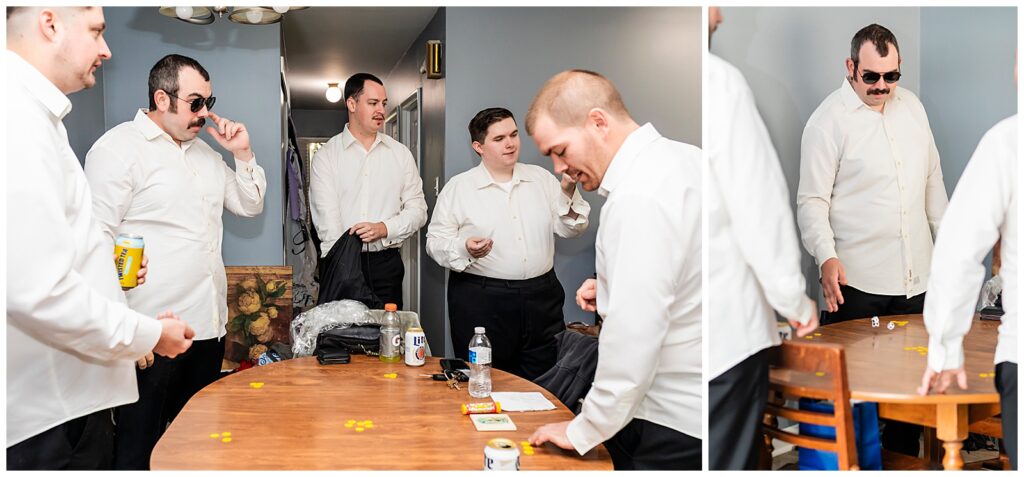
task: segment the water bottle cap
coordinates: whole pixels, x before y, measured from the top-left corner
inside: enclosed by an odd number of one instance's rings
[[[476,335],[477,334],[484,334],[485,332],[485,327],[475,327],[474,331]]]
[[[384,309],[386,311],[397,311],[397,305],[393,303],[389,303],[385,304]]]

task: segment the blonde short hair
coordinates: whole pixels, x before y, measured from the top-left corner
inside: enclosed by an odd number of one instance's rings
[[[547,115],[556,124],[562,126],[578,126],[583,124],[589,111],[599,107],[617,118],[630,117],[628,112],[617,89],[607,78],[595,72],[581,69],[574,69],[561,72],[547,81],[530,104],[526,117],[526,129],[528,134],[532,135],[536,122],[541,115]]]

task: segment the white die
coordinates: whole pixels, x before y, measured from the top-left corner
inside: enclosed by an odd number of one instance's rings
[[[895,324],[894,322],[890,321],[887,326],[888,329],[890,330],[894,330],[896,325]]]
[[[872,327],[876,328],[880,326],[880,324],[879,317],[875,316],[873,318],[872,316],[871,323]]]

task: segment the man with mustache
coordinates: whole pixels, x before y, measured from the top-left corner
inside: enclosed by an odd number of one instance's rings
[[[100,7],[6,7],[7,50],[4,54],[8,217],[6,303],[6,464],[8,470],[76,469],[91,470],[110,468],[113,446],[112,408],[138,399],[133,362],[150,352],[171,358],[189,349],[194,331],[167,310],[180,304],[171,303],[154,319],[128,308],[117,278],[113,257],[113,242],[94,219],[89,185],[71,148],[63,120],[73,107],[67,95],[95,85],[95,70],[112,55],[104,39],[105,21]]]
[[[511,112],[504,108],[488,108],[477,113],[468,126],[473,149],[482,159],[478,166],[451,179],[440,193],[427,234],[427,252],[438,264],[451,270],[448,279],[448,304],[452,338],[457,356],[466,360],[474,327],[484,326],[492,344],[493,367],[533,380],[556,364],[556,335],[564,329],[563,307],[565,292],[553,269],[555,247],[554,234],[570,239],[586,231],[590,207],[576,189],[576,182],[563,173],[561,182],[540,166],[518,163],[520,144],[519,130]]]
[[[617,470],[701,470],[701,441],[701,150],[663,137],[650,122],[641,126],[632,118],[615,86],[605,77],[587,70],[568,70],[549,79],[531,103],[526,120],[527,129],[542,154],[552,157],[555,173],[566,173],[589,191],[596,190],[607,199],[602,209],[595,247],[597,279],[587,279],[577,292],[577,304],[586,311],[597,311],[604,319],[599,342],[599,356],[593,383],[575,420],[543,425],[528,439],[533,446],[549,442],[582,455],[604,442]]]
[[[98,139],[86,155],[85,172],[93,191],[93,210],[111,241],[119,233],[143,234],[148,254],[160,265],[149,273],[149,285],[126,292],[131,309],[150,314],[177,303],[182,317],[197,331],[192,350],[176,359],[148,356],[138,361],[139,402],[118,409],[115,467],[119,469],[148,469],[150,453],[166,426],[194,394],[219,377],[224,353],[227,316],[226,277],[221,250],[223,234],[222,214],[224,209],[242,217],[254,217],[262,212],[267,183],[263,169],[256,163],[246,126],[210,112],[215,102],[209,74],[195,59],[171,53],[158,61],[149,73],[149,109],[138,109],[134,119],[114,127]],[[212,125],[205,130],[218,144],[233,155],[234,171],[225,163],[222,155],[197,136],[208,118]]]
[[[402,285],[405,272],[400,253],[401,244],[427,223],[427,208],[416,160],[408,148],[396,140],[379,132],[383,126],[387,104],[387,95],[381,80],[370,73],[357,73],[347,80],[344,87],[344,96],[350,119],[342,132],[332,138],[317,151],[311,162],[310,195],[310,210],[317,233],[322,241],[321,258],[325,257],[344,234],[357,235],[365,245],[360,262],[364,279],[375,295],[384,303],[395,303],[399,309],[403,308]]]
[[[825,325],[852,319],[886,315],[922,313],[929,275],[933,238],[947,203],[938,154],[925,111],[917,96],[899,86],[901,58],[895,36],[886,28],[874,23],[858,31],[851,42],[851,57],[846,60],[848,75],[837,90],[826,98],[808,120],[802,137],[800,176],[797,198],[797,216],[803,244],[820,267],[820,280],[826,304],[821,323]],[[883,447],[916,456],[918,447],[916,431],[898,431],[907,425],[891,421],[883,436]]]

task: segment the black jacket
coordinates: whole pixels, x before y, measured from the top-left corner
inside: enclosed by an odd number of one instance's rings
[[[348,299],[356,300],[361,302],[371,309],[383,309],[383,303],[372,291],[366,283],[361,270],[360,257],[363,244],[358,235],[351,235],[345,232],[335,243],[326,257],[322,258],[319,266],[321,278],[317,305],[337,300]]]
[[[555,366],[534,380],[535,383],[545,388],[555,396],[575,414],[580,414],[583,400],[589,391],[594,379],[598,358],[598,338],[570,330],[563,330],[555,336],[557,341],[557,360]]]

